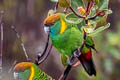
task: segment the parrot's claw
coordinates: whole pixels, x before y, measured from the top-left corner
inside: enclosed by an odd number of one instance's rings
[[[72,67],[72,65],[69,65],[69,63],[64,72],[63,80],[67,80],[66,79]]]
[[[78,50],[74,51],[73,53],[75,57],[79,57],[81,54],[80,52],[78,55]]]
[[[76,57],[70,57],[68,60],[68,64],[65,70],[64,71],[64,72],[60,77],[58,80],[66,80],[67,77],[73,65],[75,58]]]

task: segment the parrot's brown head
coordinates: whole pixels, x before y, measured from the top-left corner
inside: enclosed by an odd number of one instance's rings
[[[53,25],[56,21],[60,20],[60,13],[55,13],[57,14],[54,14],[50,16],[47,17],[44,21],[44,25],[47,26]]]
[[[53,14],[52,16],[47,17],[44,21],[44,28],[45,32],[49,32],[52,30],[49,28],[53,28],[52,29],[53,34],[61,34],[66,30],[67,26],[66,22],[64,18],[65,18],[65,15],[61,13],[55,13],[57,14]]]
[[[23,72],[27,69],[31,68],[32,64],[33,63],[25,62],[20,62],[22,63],[18,63],[14,68],[14,71],[17,72]]]

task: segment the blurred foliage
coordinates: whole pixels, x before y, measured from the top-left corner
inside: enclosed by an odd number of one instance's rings
[[[96,42],[96,48],[97,46],[99,53],[99,57],[98,55],[96,59],[95,57],[95,62],[97,65],[97,77],[90,77],[85,73],[83,69],[79,68],[78,75],[78,80],[89,80],[87,79],[94,80],[119,80],[119,74],[118,72],[120,71],[119,67],[116,67],[120,65],[119,63],[120,59],[120,36],[119,38],[120,34],[120,23],[118,23],[117,28],[117,30],[115,32],[111,30],[108,30],[105,32],[97,35],[95,39],[97,40],[95,40]]]
[[[62,63],[65,68],[68,64],[67,62],[68,58],[66,55],[62,54],[61,54],[60,58],[61,56],[61,63]]]

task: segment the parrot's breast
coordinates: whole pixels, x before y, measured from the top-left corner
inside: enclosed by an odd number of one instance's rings
[[[82,44],[83,39],[83,35],[81,31],[76,27],[68,27],[65,31],[64,33],[60,34],[61,33],[54,35],[53,28],[51,33],[50,31],[50,38],[54,47],[60,52],[60,53],[65,54],[69,56],[73,55],[73,53],[72,55],[73,51],[77,49],[78,47],[79,49]]]

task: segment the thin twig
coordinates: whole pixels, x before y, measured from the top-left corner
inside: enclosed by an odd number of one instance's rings
[[[48,33],[47,41],[45,47],[45,48],[42,54],[38,54],[38,62],[39,60],[39,59],[43,57],[45,54],[48,48],[49,42],[49,35]]]
[[[51,51],[53,46],[52,45],[51,43],[49,50],[44,56],[43,58],[36,63],[37,62],[34,62],[38,65],[39,65],[46,60],[49,55]]]
[[[29,62],[29,58],[25,47],[23,41],[22,43],[21,37],[17,31],[14,26],[11,26],[12,29],[15,33],[20,43],[25,55],[26,58]]]
[[[85,19],[85,16],[80,16],[77,12],[76,13],[72,7],[69,7],[70,9],[77,17]]]
[[[0,76],[1,74],[0,79],[2,79],[2,61],[3,49],[3,25],[2,20],[3,22],[3,17],[4,11],[0,11],[0,22],[1,32],[0,30],[1,34],[1,42],[0,40],[1,43],[0,48],[1,46],[0,53]]]
[[[8,73],[12,73],[10,72],[14,69],[13,68],[17,62],[17,60],[15,60],[12,65],[10,69],[9,68]]]
[[[87,19],[89,20],[93,20],[97,17],[100,16],[104,16],[105,14],[105,12],[103,11],[96,13],[96,15],[90,18]]]

